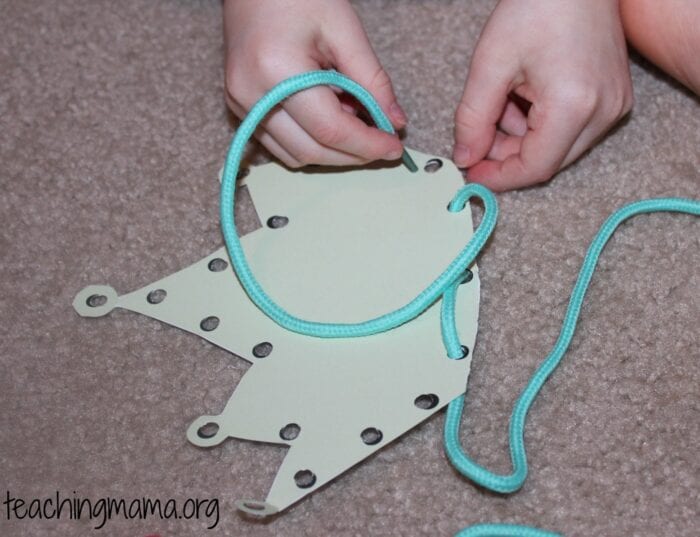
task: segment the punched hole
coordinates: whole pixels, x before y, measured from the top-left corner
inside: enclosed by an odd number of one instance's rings
[[[228,267],[228,263],[223,259],[219,258],[216,258],[211,260],[208,264],[208,269],[212,272],[219,272],[223,271]]]
[[[268,342],[262,342],[256,345],[255,345],[252,351],[253,355],[257,358],[264,358],[270,355],[273,349],[273,345]]]
[[[466,269],[463,278],[460,284],[464,284],[469,282],[473,280],[473,273],[470,269]]]
[[[310,488],[315,484],[316,480],[316,475],[311,471],[307,469],[298,471],[294,476],[294,480],[298,488]]]
[[[167,292],[163,289],[156,289],[149,292],[146,298],[147,302],[151,304],[158,304],[162,302],[167,296]]]
[[[282,428],[279,433],[280,436],[283,440],[290,441],[295,439],[299,436],[301,429],[299,425],[295,423],[289,423]]]
[[[428,173],[433,173],[439,170],[443,165],[442,159],[433,158],[433,159],[428,160],[424,167],[424,171]]]
[[[455,360],[459,360],[463,359],[468,356],[469,352],[469,348],[467,346],[463,345],[461,345],[462,355],[456,358],[451,358]]]
[[[218,433],[219,429],[219,425],[214,422],[208,422],[200,427],[197,431],[197,436],[203,439],[209,439],[214,437]]]
[[[106,304],[108,300],[106,296],[98,294],[93,294],[86,299],[86,304],[90,307],[98,307],[102,306]]]
[[[375,445],[381,442],[383,437],[383,433],[378,428],[370,427],[363,430],[360,436],[363,442],[367,445]]]
[[[273,229],[277,229],[281,228],[285,226],[289,223],[289,218],[285,216],[276,215],[269,218],[266,223],[269,228]]]
[[[243,503],[243,506],[251,510],[256,511],[265,511],[266,507],[265,503],[260,503],[247,501]]]
[[[211,331],[215,330],[218,326],[220,321],[218,317],[214,316],[210,316],[203,319],[200,323],[200,328],[205,331]]]
[[[439,403],[439,398],[436,394],[431,393],[427,394],[422,394],[417,397],[414,401],[415,406],[421,409],[426,410],[432,409],[436,407]]]
[[[239,170],[237,174],[236,180],[241,180],[249,175],[250,171],[250,169],[246,167],[239,169]]]

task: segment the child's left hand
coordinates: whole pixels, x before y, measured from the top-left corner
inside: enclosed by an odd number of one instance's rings
[[[454,160],[459,167],[469,167],[469,179],[499,191],[523,187],[548,180],[558,171],[575,160],[631,109],[633,98],[626,45],[617,0],[501,0],[483,30],[474,54],[463,96],[456,113]],[[530,108],[525,113],[518,105],[518,101],[526,101]]]

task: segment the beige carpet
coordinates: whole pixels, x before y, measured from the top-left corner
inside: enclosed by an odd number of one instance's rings
[[[229,536],[316,535],[449,535],[474,522],[507,521],[534,524],[570,535],[692,536],[698,534],[700,469],[700,220],[685,216],[656,215],[634,219],[611,241],[595,278],[572,349],[534,406],[526,433],[532,471],[522,491],[508,498],[484,492],[459,476],[447,462],[441,446],[442,413],[275,520],[259,523],[238,516],[232,502],[243,497],[264,497],[285,450],[233,440],[214,450],[200,450],[187,443],[184,432],[195,416],[222,408],[247,365],[194,336],[120,310],[97,321],[78,318],[70,305],[75,293],[90,282],[107,282],[124,293],[184,267],[220,246],[216,175],[233,129],[223,102],[220,3],[214,0],[0,1],[0,495],[32,499],[56,494],[85,497],[219,498],[219,525],[207,531],[208,520],[112,520],[100,531],[88,520],[7,520],[7,504],[0,505],[0,535]],[[502,214],[496,234],[480,260],[482,287],[481,324],[469,388],[464,441],[477,460],[502,472],[510,468],[506,443],[508,415],[518,392],[556,338],[565,306],[586,246],[606,216],[627,201],[650,196],[700,196],[700,107],[695,99],[647,65],[634,62],[636,106],[630,119],[583,159],[545,186],[499,196]],[[452,117],[475,41],[494,1],[448,2],[362,0],[356,6],[411,118],[406,140],[412,148],[450,156]],[[243,224],[248,231],[257,225],[249,205]]]

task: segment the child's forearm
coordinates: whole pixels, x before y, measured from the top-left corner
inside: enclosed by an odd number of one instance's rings
[[[639,52],[695,92],[700,94],[700,30],[700,2],[696,0],[672,0],[661,2],[657,0],[620,0],[622,19],[626,37]]]

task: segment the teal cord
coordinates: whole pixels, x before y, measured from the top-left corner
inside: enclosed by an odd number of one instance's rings
[[[315,71],[292,77],[276,86],[253,107],[239,128],[229,148],[224,168],[221,190],[221,226],[231,262],[241,284],[252,301],[270,318],[284,328],[305,335],[324,338],[361,337],[387,331],[413,319],[441,298],[441,334],[449,359],[463,358],[463,350],[457,333],[455,317],[456,293],[467,269],[474,261],[493,231],[497,220],[498,208],[494,195],[482,185],[468,184],[458,190],[449,207],[450,212],[459,212],[471,198],[481,199],[485,209],[482,220],[467,245],[438,277],[413,300],[394,311],[364,322],[352,324],[324,323],[297,318],[280,307],[267,295],[255,278],[244,254],[234,222],[234,203],[236,178],[245,146],[259,123],[271,109],[287,97],[304,89],[319,85],[334,85],[352,94],[366,107],[378,127],[390,133],[394,132],[390,122],[372,96],[355,82],[333,71]],[[477,464],[463,450],[458,439],[465,395],[458,397],[448,404],[443,441],[448,458],[458,471],[481,486],[499,493],[512,493],[523,485],[528,470],[524,439],[525,422],[529,409],[543,385],[562,359],[573,337],[583,301],[602,250],[615,231],[625,220],[639,214],[655,212],[675,212],[700,216],[700,201],[680,198],[662,198],[635,202],[618,210],[606,220],[589,247],[571,296],[560,334],[551,352],[537,369],[516,402],[510,419],[509,442],[513,472],[507,475],[496,474]],[[557,537],[558,534],[535,528],[506,524],[480,524],[460,531],[456,537]]]
[[[519,489],[523,484],[528,472],[524,440],[524,430],[527,414],[539,391],[562,359],[573,337],[584,298],[603,248],[615,231],[625,220],[639,214],[655,212],[674,212],[700,215],[700,202],[682,198],[661,198],[634,202],[620,209],[611,215],[599,230],[588,250],[572,293],[559,336],[551,352],[539,366],[527,384],[516,403],[511,416],[509,432],[509,441],[513,471],[510,475],[497,475],[477,464],[464,453],[459,442],[459,427],[461,422],[464,399],[464,394],[448,404],[444,433],[445,448],[449,459],[460,472],[485,488],[502,493],[510,493]],[[449,343],[448,355],[453,357],[458,350],[453,320],[451,324],[442,324],[442,330],[449,333],[442,338]],[[443,309],[454,310],[454,292],[444,294]]]
[[[507,524],[499,524],[493,523],[491,524],[477,524],[464,529],[457,533],[455,537],[561,537],[561,535],[537,528],[519,525]]]

